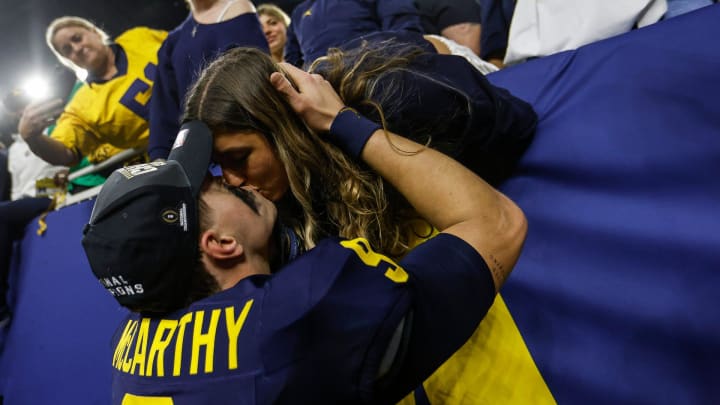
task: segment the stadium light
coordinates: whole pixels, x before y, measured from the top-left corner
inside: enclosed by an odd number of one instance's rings
[[[39,75],[34,75],[29,77],[22,82],[21,88],[28,96],[32,100],[39,100],[47,98],[50,95],[51,91],[48,81]]]

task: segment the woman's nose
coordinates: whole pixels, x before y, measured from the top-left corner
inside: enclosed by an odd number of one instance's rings
[[[231,170],[223,169],[223,178],[226,183],[232,186],[236,187],[240,187],[244,186],[246,182],[246,177],[241,174],[237,172]]]

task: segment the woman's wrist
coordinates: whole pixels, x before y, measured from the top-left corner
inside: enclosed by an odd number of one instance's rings
[[[382,128],[381,125],[366,118],[359,114],[355,109],[348,107],[344,107],[338,113],[332,122],[328,137],[328,141],[334,144],[355,159],[359,159],[365,145],[374,132]]]

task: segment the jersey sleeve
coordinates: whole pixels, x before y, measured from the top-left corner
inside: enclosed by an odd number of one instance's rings
[[[474,332],[492,304],[496,295],[494,283],[489,268],[479,253],[464,241],[452,235],[441,233],[410,252],[400,263],[410,277],[409,285],[412,297],[412,310],[409,336],[403,358],[392,379],[386,383],[386,391],[380,394],[383,400],[398,400],[416,387],[467,341]]]

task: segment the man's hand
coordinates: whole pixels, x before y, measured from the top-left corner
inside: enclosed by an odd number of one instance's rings
[[[279,63],[280,66],[287,76],[296,84],[297,88],[293,86],[286,76],[279,72],[272,73],[269,79],[275,88],[281,93],[285,95],[292,108],[296,111],[309,127],[318,132],[328,132],[335,117],[345,105],[328,81],[318,74],[310,74],[287,63]]]
[[[30,103],[24,110],[18,125],[18,131],[26,141],[39,135],[41,135],[43,130],[55,121],[55,120],[64,109],[62,99],[55,99],[45,101]]]

